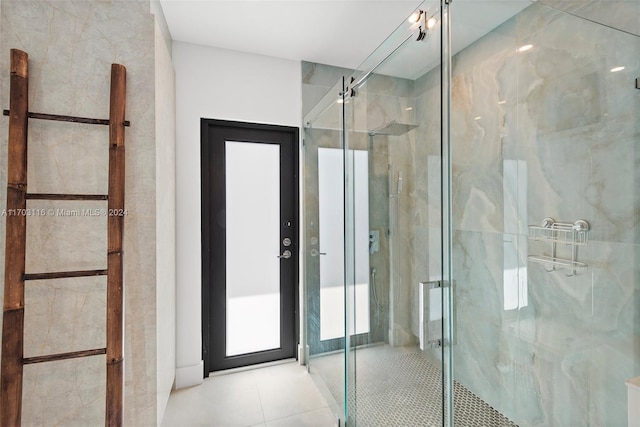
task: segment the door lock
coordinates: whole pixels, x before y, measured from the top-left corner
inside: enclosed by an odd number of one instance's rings
[[[277,257],[280,259],[285,258],[283,259],[288,259],[292,257],[292,252],[289,250],[285,250],[282,254]]]
[[[291,246],[292,242],[290,238],[286,237],[285,239],[284,237],[282,244],[286,247]]]

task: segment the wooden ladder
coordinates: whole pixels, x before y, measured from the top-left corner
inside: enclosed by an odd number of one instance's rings
[[[10,82],[10,110],[4,110],[4,115],[9,115],[7,205],[4,297],[0,392],[0,426],[17,426],[21,424],[23,365],[106,354],[106,399],[105,426],[118,426],[122,424],[123,414],[123,233],[125,148],[124,127],[130,125],[125,120],[126,68],[118,64],[111,65],[110,119],[96,119],[28,112],[28,54],[20,50],[11,49]],[[25,281],[95,276],[107,275],[106,332],[106,347],[102,348],[24,358],[23,352],[24,332],[24,307]],[[82,194],[43,194],[27,192],[27,138],[28,122],[29,118],[101,125],[109,125],[109,164],[108,195]],[[68,271],[64,272],[25,273],[27,200],[82,200],[87,201],[106,200],[108,205],[108,232],[107,270]]]

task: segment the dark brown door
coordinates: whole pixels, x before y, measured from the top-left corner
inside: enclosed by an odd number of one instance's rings
[[[201,119],[202,186],[203,354],[206,377],[209,372],[295,357],[298,338],[297,290],[298,286],[298,160],[299,129],[293,127]]]

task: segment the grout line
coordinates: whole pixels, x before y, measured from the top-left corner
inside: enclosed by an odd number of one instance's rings
[[[256,385],[256,389],[258,393],[259,402],[262,415],[263,424],[267,425],[266,424],[267,420],[264,412],[264,408],[262,402],[261,392],[260,388],[259,383]]]
[[[321,399],[318,405],[314,405],[310,408],[300,408],[299,411],[291,412],[285,415],[278,416],[274,418],[267,418],[262,405],[262,407],[263,416],[265,423],[302,415],[308,412],[325,409],[325,408],[330,409],[327,399],[320,393],[316,384],[305,370],[302,377],[299,376],[300,372],[298,365],[294,366],[290,365],[286,371],[278,373],[273,376],[266,381],[267,385],[280,383],[282,384],[284,380],[283,376],[294,375],[291,379],[295,384],[303,387],[311,386],[318,394]],[[263,382],[258,382],[257,386],[258,388],[261,405],[262,401],[261,395]],[[271,366],[265,368],[265,370],[271,368]],[[260,371],[256,370],[257,374]]]
[[[333,412],[332,412],[330,407],[328,406],[324,406],[322,407],[308,410],[297,413],[284,416],[272,419],[272,420],[267,421],[270,422],[283,420],[294,417],[298,417],[312,412],[319,411],[324,409],[328,409],[331,413],[332,418],[333,416]]]

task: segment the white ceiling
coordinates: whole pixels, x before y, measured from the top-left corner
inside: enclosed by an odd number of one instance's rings
[[[396,0],[392,1],[360,0],[288,0],[280,1],[258,0],[251,1],[239,0],[160,0],[171,34],[174,40],[282,58],[314,62],[355,69],[400,25],[407,27],[406,18],[418,7],[436,11],[439,1],[431,1],[421,6],[421,0]],[[531,0],[457,0],[452,7],[454,52],[461,50],[530,4]],[[437,63],[437,58],[431,59],[440,50],[432,47],[419,53],[415,48],[404,49],[405,60],[399,59],[385,69],[383,73],[412,78],[418,69],[424,70]],[[405,61],[413,61],[413,65],[407,67]],[[414,65],[417,57],[421,64]],[[412,68],[412,73],[402,72]]]
[[[355,68],[420,4],[419,0],[401,1],[351,1],[309,0],[278,1],[160,0],[173,39],[181,41],[295,60],[302,60],[350,68]]]
[[[532,0],[457,0],[452,3],[451,10],[451,43],[452,53],[456,54],[531,4]],[[392,58],[384,63],[376,72],[383,74],[411,79],[416,79],[441,63],[440,29],[439,25],[432,29],[423,42],[414,42],[415,36],[394,53]],[[404,34],[408,34],[412,27],[410,23],[406,22],[402,25],[405,29]],[[512,33],[507,32],[504,36],[513,38],[513,44],[517,43]],[[436,7],[432,6],[429,13],[437,11]],[[413,36],[417,34],[417,29],[413,29]],[[436,17],[440,18],[441,14],[437,13]]]

